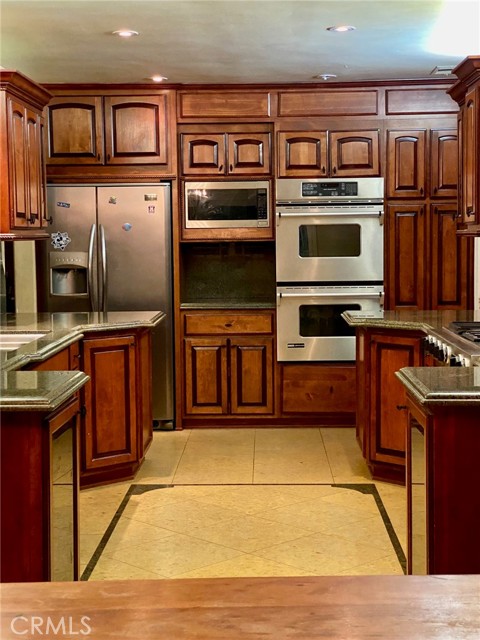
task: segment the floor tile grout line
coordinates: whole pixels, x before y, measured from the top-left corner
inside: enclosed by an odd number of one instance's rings
[[[188,435],[185,441],[185,442],[172,475],[171,478],[172,483],[174,482],[175,476],[178,470],[178,468],[185,452],[185,450],[190,439],[190,437],[192,432],[190,429]]]

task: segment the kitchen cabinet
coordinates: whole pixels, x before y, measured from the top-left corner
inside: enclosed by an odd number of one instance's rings
[[[86,95],[58,96],[52,99],[47,110],[46,155],[47,165],[109,165],[156,165],[157,173],[171,172],[174,158],[170,122],[174,104],[173,94],[167,90],[150,95]]]
[[[387,163],[386,194],[388,198],[396,197],[407,198],[424,198],[426,194],[426,130],[405,130],[401,131],[391,130],[387,131]]]
[[[478,405],[422,405],[408,393],[407,466],[408,541],[408,574],[480,574],[480,555],[478,551],[478,533],[480,525],[480,503],[478,491],[478,452],[480,445],[480,434],[478,418]]]
[[[460,179],[459,192],[459,207],[461,230],[472,235],[480,235],[480,159],[478,151],[480,140],[480,56],[468,56],[453,70],[459,79],[448,91],[451,96],[460,106],[458,118],[459,152]]]
[[[231,125],[228,130],[220,129],[205,125],[196,129],[203,129],[196,131],[190,127],[188,131],[182,132],[180,137],[181,155],[181,173],[186,176],[218,175],[223,176],[253,176],[268,175],[272,173],[271,157],[271,135],[268,125],[243,125]]]
[[[394,482],[401,484],[405,484],[405,453],[406,441],[405,437],[408,421],[408,417],[405,388],[395,376],[395,372],[404,367],[422,366],[422,332],[410,331],[357,328],[357,339],[356,344],[358,412],[357,419],[357,436],[368,465],[374,479]]]
[[[379,130],[369,130],[366,131],[282,131],[278,133],[278,177],[292,177],[296,176],[317,177],[380,176],[380,165]]]
[[[71,371],[80,369],[80,342],[74,342],[74,343],[58,352],[47,359],[35,364],[28,365],[23,369],[33,371]]]
[[[183,352],[185,372],[183,413],[185,418],[217,416],[233,418],[274,414],[274,345],[272,312],[239,312],[235,311],[203,312],[182,312],[183,335]]]
[[[471,300],[471,286],[468,274],[468,269],[472,248],[469,238],[461,238],[456,234],[457,216],[456,200],[441,202],[394,202],[387,205],[386,234],[386,305],[388,309],[402,308],[415,310],[426,309],[467,309]]]
[[[301,423],[316,423],[339,425],[354,425],[356,417],[356,368],[354,363],[284,363],[280,366],[281,386],[281,417]]]
[[[18,72],[3,70],[0,73],[0,148],[2,183],[1,202],[0,235],[2,239],[18,238],[35,239],[45,238],[49,236],[43,228],[47,223],[45,219],[45,186],[42,144],[43,109],[50,98],[50,93]]]
[[[85,337],[82,344],[81,362],[83,370],[90,378],[83,391],[84,410],[82,418],[81,441],[81,472],[80,481],[82,487],[133,477],[143,459],[145,451],[152,437],[150,351],[148,333],[140,332],[117,332]]]
[[[1,548],[1,582],[73,581],[78,579],[78,424],[79,400],[76,394],[51,413],[37,410],[31,411],[2,410],[1,439],[1,513],[2,525]]]
[[[458,135],[456,129],[432,129],[430,132],[430,194],[432,198],[457,198],[458,176]]]

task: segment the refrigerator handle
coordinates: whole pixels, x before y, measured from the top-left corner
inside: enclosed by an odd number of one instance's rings
[[[92,223],[90,231],[88,249],[88,276],[89,298],[92,311],[95,311],[97,306],[97,293],[95,285],[93,266],[94,251],[95,245],[96,225]]]
[[[105,312],[107,311],[107,300],[108,296],[107,283],[107,253],[105,233],[103,225],[99,225],[100,235],[100,249],[101,271],[101,281],[102,285],[101,298],[101,306],[99,310]]]

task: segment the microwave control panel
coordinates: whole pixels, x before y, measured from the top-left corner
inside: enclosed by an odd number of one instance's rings
[[[267,193],[267,189],[257,189],[257,215],[258,227],[267,227],[269,223],[268,220],[268,212]]]

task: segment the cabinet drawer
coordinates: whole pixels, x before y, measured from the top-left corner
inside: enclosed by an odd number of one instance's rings
[[[273,314],[238,314],[234,313],[208,314],[200,314],[186,313],[184,316],[184,335],[228,334],[269,334],[273,333]]]

